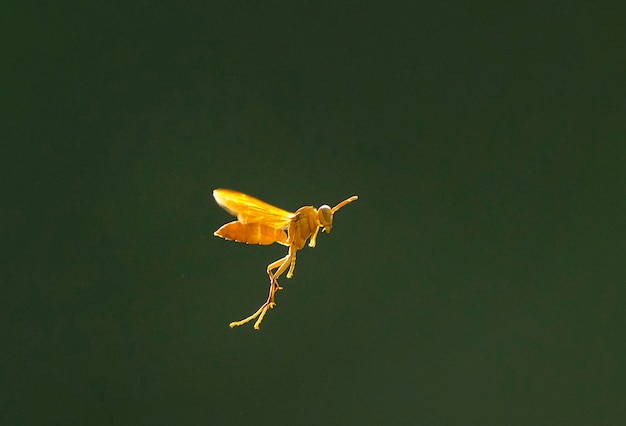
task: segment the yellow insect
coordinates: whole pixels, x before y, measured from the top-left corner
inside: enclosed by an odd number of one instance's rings
[[[269,295],[266,302],[253,314],[242,320],[229,323],[231,328],[242,325],[258,317],[254,327],[257,331],[267,311],[275,306],[274,297],[277,290],[281,290],[277,280],[285,271],[289,267],[287,278],[291,278],[295,267],[297,251],[303,248],[306,241],[310,236],[309,247],[315,247],[317,235],[321,227],[327,234],[331,231],[334,213],[344,206],[358,199],[355,195],[343,201],[333,208],[323,204],[318,210],[311,206],[305,206],[292,213],[273,206],[246,194],[227,189],[214,189],[213,195],[217,203],[232,215],[236,216],[238,220],[226,224],[215,231],[214,235],[233,241],[255,244],[268,245],[276,242],[289,247],[288,255],[268,265],[267,270],[270,280]]]

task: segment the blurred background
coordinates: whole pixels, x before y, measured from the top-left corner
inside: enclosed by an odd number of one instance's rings
[[[0,6],[1,86],[0,325],[0,423],[8,425],[63,424],[124,425],[221,424],[622,424],[626,420],[624,354],[626,95],[623,13],[600,4],[471,4],[458,2],[320,5],[316,2],[291,2],[279,6],[247,1],[157,3],[143,1],[127,3],[67,2],[55,5],[8,2]],[[211,191],[222,187],[240,190],[291,212],[305,205],[335,204],[354,194],[360,198],[336,214],[332,234],[319,234],[316,248],[299,251],[297,268],[257,332],[249,325],[230,330],[227,324],[253,313],[267,297],[266,265],[287,253],[283,246],[247,246],[213,237],[213,231],[233,218],[213,202]]]

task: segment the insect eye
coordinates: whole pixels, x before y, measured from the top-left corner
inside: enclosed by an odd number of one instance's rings
[[[318,214],[319,220],[322,226],[324,226],[326,232],[329,232],[331,227],[332,227],[332,209],[327,205],[322,205],[318,210]]]

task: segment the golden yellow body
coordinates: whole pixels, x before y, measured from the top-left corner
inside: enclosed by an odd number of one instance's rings
[[[231,328],[244,324],[258,317],[253,328],[258,330],[267,310],[275,307],[274,297],[276,291],[282,289],[278,284],[277,278],[289,267],[287,278],[291,278],[295,267],[297,251],[303,248],[308,238],[310,247],[315,247],[317,235],[321,227],[327,234],[331,231],[334,213],[342,207],[358,199],[355,195],[343,201],[333,208],[323,204],[318,210],[311,206],[305,206],[292,213],[273,206],[248,195],[236,191],[225,189],[214,189],[213,195],[217,203],[228,212],[237,217],[237,221],[227,223],[215,231],[214,235],[230,240],[253,244],[269,245],[275,242],[289,247],[288,255],[268,265],[267,270],[270,280],[270,287],[268,299],[256,312],[243,320],[230,323]]]

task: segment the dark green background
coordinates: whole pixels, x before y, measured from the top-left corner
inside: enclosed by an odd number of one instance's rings
[[[253,2],[173,2],[168,6],[147,2],[118,3],[0,6],[1,86],[1,283],[0,420],[1,424],[224,424],[621,424],[626,419],[624,353],[626,86],[624,11],[596,4],[557,6],[547,2],[503,6],[495,2],[421,2],[370,7],[355,1],[328,8],[313,2],[268,6]],[[288,280],[258,332],[251,325],[231,330],[227,324],[253,312],[267,296],[266,264],[284,255],[284,246],[247,246],[214,238],[213,231],[232,218],[215,204],[210,193],[217,186],[241,190],[285,209],[338,202],[356,193],[361,199],[338,212],[332,234],[320,234],[317,248],[300,251],[294,279]]]

